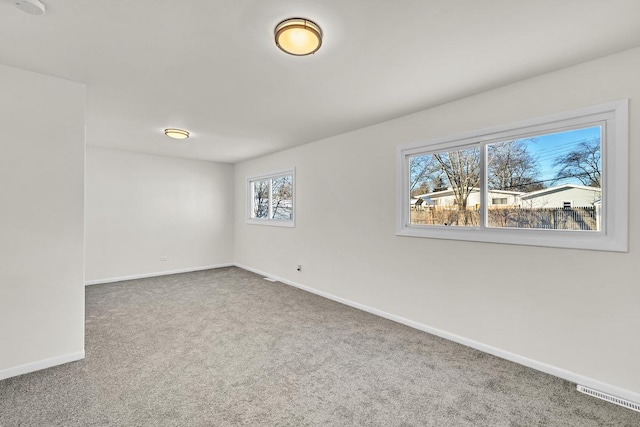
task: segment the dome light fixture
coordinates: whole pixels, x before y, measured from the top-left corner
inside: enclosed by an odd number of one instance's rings
[[[281,22],[276,26],[274,31],[276,44],[282,51],[295,56],[303,56],[315,53],[322,46],[322,31],[317,24],[309,20],[302,18],[290,18]]]
[[[37,0],[14,0],[14,5],[19,9],[29,14],[34,15],[43,15],[45,12],[45,5],[41,1]]]
[[[165,135],[171,138],[176,139],[185,139],[189,137],[189,132],[185,130],[174,128],[168,128],[164,130]]]

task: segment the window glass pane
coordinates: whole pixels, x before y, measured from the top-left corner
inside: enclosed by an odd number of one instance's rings
[[[488,204],[488,227],[592,231],[598,231],[600,227],[602,189],[601,184],[601,125],[585,128],[540,135],[530,138],[498,142],[487,145],[488,197],[493,203]],[[495,203],[496,199],[506,199],[507,203]]]
[[[252,218],[268,218],[269,189],[269,180],[267,179],[265,180],[253,181],[252,184],[253,201],[252,210]]]
[[[272,179],[272,219],[284,219],[289,220],[293,218],[293,175],[285,175],[287,176],[277,177]]]
[[[459,150],[420,155],[410,157],[410,180],[411,208],[410,223],[418,225],[435,225],[477,227],[479,223],[480,189],[480,151],[478,147],[473,147]]]

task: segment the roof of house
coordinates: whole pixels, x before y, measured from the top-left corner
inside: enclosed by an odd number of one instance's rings
[[[518,191],[500,190],[494,189],[490,189],[489,192],[490,193],[506,194],[509,195],[520,196],[526,194],[525,192]]]
[[[585,190],[593,192],[598,192],[602,190],[598,187],[592,187],[580,185],[572,184],[562,184],[562,185],[551,187],[536,191],[528,193],[522,196],[522,199],[528,199],[537,197],[548,194],[555,193],[571,189],[578,189]]]
[[[454,190],[452,188],[448,188],[448,189],[415,196],[415,197],[420,198],[430,198],[430,199],[442,197],[450,196],[454,194]],[[518,196],[525,194],[524,192],[513,191],[501,190],[495,190],[491,189],[493,190],[489,190],[489,193],[494,193],[511,195]],[[471,192],[475,193],[480,192],[480,189],[477,187],[471,188]]]

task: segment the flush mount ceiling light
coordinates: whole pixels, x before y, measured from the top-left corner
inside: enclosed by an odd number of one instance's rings
[[[303,18],[291,18],[283,21],[278,24],[275,29],[275,43],[281,50],[289,54],[297,56],[303,56],[315,53],[322,46],[322,32],[319,26],[313,22]]]
[[[189,137],[189,132],[185,130],[174,128],[168,128],[164,130],[165,135],[171,138],[176,139],[185,139]]]
[[[13,0],[16,7],[25,12],[32,15],[43,15],[45,12],[45,6],[41,1],[37,0]]]

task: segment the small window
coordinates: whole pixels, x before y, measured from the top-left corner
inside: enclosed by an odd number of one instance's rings
[[[253,224],[258,224],[294,227],[294,169],[280,172],[254,177],[247,178],[247,189],[248,199],[247,222]]]
[[[422,237],[600,250],[628,251],[628,203],[628,100],[611,103],[474,132],[460,136],[398,148],[398,176],[397,235]],[[429,209],[410,209],[410,199],[432,200]]]

